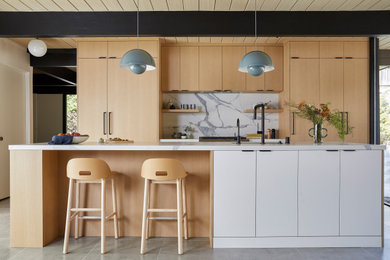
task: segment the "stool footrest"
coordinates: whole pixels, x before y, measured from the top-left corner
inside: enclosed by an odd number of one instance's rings
[[[152,180],[151,183],[154,184],[176,184],[176,180],[168,181],[160,181]]]
[[[165,213],[172,212],[177,212],[177,209],[148,209],[147,212],[159,212],[163,213],[167,212]]]
[[[177,217],[148,217],[149,220],[177,220]]]
[[[101,209],[99,208],[71,208],[70,211],[78,211],[76,212],[83,211],[101,211]]]

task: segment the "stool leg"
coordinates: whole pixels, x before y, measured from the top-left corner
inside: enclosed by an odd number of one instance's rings
[[[143,211],[142,228],[141,247],[140,253],[143,254],[145,253],[146,233],[146,225],[148,217],[148,211],[147,213],[149,202],[149,180],[147,179],[145,179],[144,196]]]
[[[76,179],[75,187],[76,185],[75,200],[75,207],[78,208],[79,208],[80,194],[80,184]],[[74,234],[75,239],[78,239],[79,237],[79,213],[80,213],[79,211],[75,217],[75,236]]]
[[[71,208],[72,202],[73,184],[73,179],[71,179],[69,180],[68,199],[67,206],[66,219],[65,230],[64,241],[63,252],[64,254],[68,253],[69,238],[70,232],[70,222]]]
[[[116,193],[116,189],[114,177],[113,176],[111,180],[112,186],[112,201],[113,205],[114,219],[114,227],[115,239],[118,239],[118,219],[117,214],[118,216],[117,209]]]
[[[184,225],[184,238],[187,239],[188,239],[188,218],[186,196],[186,189],[185,180],[183,177],[182,182],[182,187],[183,201],[182,205],[183,205]]]
[[[149,238],[149,231],[150,225],[149,214],[147,214],[146,225],[145,239],[148,240]],[[147,209],[151,208],[150,207],[150,196],[152,187],[150,181],[149,183],[148,188],[148,192],[149,196],[148,194],[147,205]]]
[[[178,254],[183,254],[182,232],[183,226],[183,222],[182,215],[183,217],[182,208],[182,198],[181,183],[181,179],[177,179],[177,213],[178,231]]]
[[[104,254],[105,252],[106,237],[105,236],[105,198],[105,181],[103,178],[101,181],[101,253]]]

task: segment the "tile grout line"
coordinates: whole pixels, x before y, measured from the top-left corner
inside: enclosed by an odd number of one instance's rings
[[[95,248],[99,245],[100,245],[101,241],[100,241],[96,243],[88,252],[82,259],[82,260],[86,259]],[[100,253],[100,250],[99,251]]]
[[[8,259],[10,260],[14,258],[22,252],[26,250],[26,248],[24,248],[18,252],[13,256],[10,258]]]

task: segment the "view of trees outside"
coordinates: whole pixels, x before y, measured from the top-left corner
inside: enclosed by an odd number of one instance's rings
[[[389,148],[390,144],[390,67],[381,69],[379,74],[380,78],[380,131],[381,143],[387,145],[387,149],[384,154],[384,182],[385,186],[384,193],[385,197],[390,197],[390,152]]]
[[[66,106],[67,112],[66,110],[67,117],[66,121],[67,127],[67,131],[68,133],[77,132],[77,95],[66,95],[66,102],[67,102]]]

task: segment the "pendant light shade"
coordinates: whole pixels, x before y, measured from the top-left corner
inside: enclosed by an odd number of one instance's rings
[[[269,55],[261,51],[253,51],[248,53],[242,58],[242,59],[239,65],[238,70],[241,72],[248,73],[252,75],[253,76],[258,76],[265,72],[271,71],[275,68],[274,67],[272,60]]]
[[[141,74],[145,72],[146,71],[154,70],[156,68],[155,63],[153,58],[147,51],[140,49],[139,48],[139,0],[137,2],[137,48],[129,51],[124,54],[121,59],[120,63],[120,67],[129,70],[135,74]]]
[[[274,66],[272,60],[269,55],[264,52],[256,50],[257,32],[257,13],[256,0],[254,0],[254,23],[255,21],[254,28],[255,28],[254,35],[255,36],[254,47],[255,50],[246,54],[242,59],[239,65],[238,70],[241,72],[248,73],[253,76],[259,76],[265,72],[274,70]]]
[[[144,50],[140,49],[132,49],[124,54],[121,59],[120,63],[120,67],[131,71],[136,74],[141,74],[146,71],[153,70],[156,68],[155,63],[153,58],[149,53]]]
[[[30,54],[36,57],[41,57],[45,55],[47,51],[47,47],[45,43],[41,40],[37,39],[32,39],[28,44],[28,50]]]

